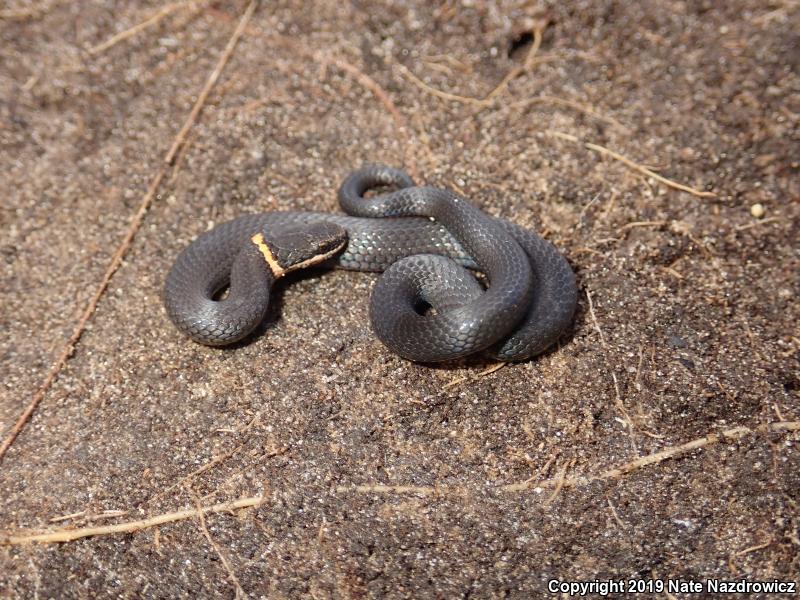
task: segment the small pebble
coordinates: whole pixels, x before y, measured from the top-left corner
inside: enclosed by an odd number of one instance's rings
[[[765,215],[765,210],[764,206],[760,203],[755,203],[750,208],[751,215],[756,218],[761,218]]]

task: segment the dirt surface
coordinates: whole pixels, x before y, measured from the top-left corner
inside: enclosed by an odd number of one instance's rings
[[[258,8],[204,106],[73,354],[0,465],[0,530],[6,535],[114,524],[261,495],[258,506],[60,544],[0,546],[0,594],[22,598],[146,597],[389,598],[546,597],[548,579],[800,580],[800,494],[798,328],[800,9],[794,1],[491,3],[266,2]],[[6,4],[0,14],[1,267],[0,434],[5,439],[64,346],[243,12],[245,3],[183,5],[111,46],[88,50],[156,15],[163,4],[49,1]],[[282,209],[337,211],[335,190],[347,172],[369,160],[404,166],[428,183],[456,188],[489,212],[537,229],[563,250],[579,276],[581,302],[572,331],[545,357],[488,373],[481,359],[437,368],[412,364],[389,353],[369,330],[366,305],[374,275],[340,272],[295,278],[281,289],[267,329],[231,351],[203,347],[183,339],[169,323],[159,298],[165,275],[178,251],[209,226],[244,213]],[[602,151],[604,147],[671,180],[717,196],[681,192]],[[705,594],[643,593],[642,597],[695,598]]]

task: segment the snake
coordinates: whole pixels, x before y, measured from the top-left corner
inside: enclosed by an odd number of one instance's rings
[[[339,189],[338,197],[345,214],[281,211],[242,215],[202,233],[178,255],[166,278],[163,296],[167,313],[177,328],[197,343],[223,347],[248,337],[265,318],[273,284],[287,273],[312,266],[382,273],[373,289],[368,308],[375,335],[393,352],[413,362],[432,363],[447,361],[482,352],[499,361],[523,361],[543,353],[557,341],[572,322],[577,302],[576,277],[568,261],[554,246],[533,231],[502,218],[490,216],[450,189],[417,185],[404,170],[373,163],[349,173]]]

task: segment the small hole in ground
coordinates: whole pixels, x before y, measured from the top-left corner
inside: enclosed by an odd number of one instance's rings
[[[529,31],[526,31],[513,38],[510,42],[507,54],[508,58],[514,58],[516,55],[521,54],[523,49],[525,49],[532,44],[534,38],[533,33]]]

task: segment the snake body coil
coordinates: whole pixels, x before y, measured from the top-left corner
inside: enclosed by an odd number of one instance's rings
[[[369,166],[352,173],[341,186],[338,198],[349,215],[301,212],[276,212],[242,216],[204,233],[179,255],[167,278],[164,295],[166,308],[176,326],[195,340],[208,345],[226,345],[247,336],[265,317],[271,283],[286,271],[316,263],[352,270],[384,272],[374,289],[369,313],[377,336],[392,350],[411,361],[430,362],[452,359],[486,349],[499,360],[522,361],[544,351],[558,339],[573,317],[577,299],[576,279],[568,263],[552,245],[525,228],[489,216],[451,192],[431,187],[417,187],[403,171],[383,166]],[[363,194],[378,186],[398,187],[396,191],[366,199]],[[480,270],[489,281],[485,291],[465,268]],[[214,300],[219,291],[229,285],[230,290],[225,300]]]

